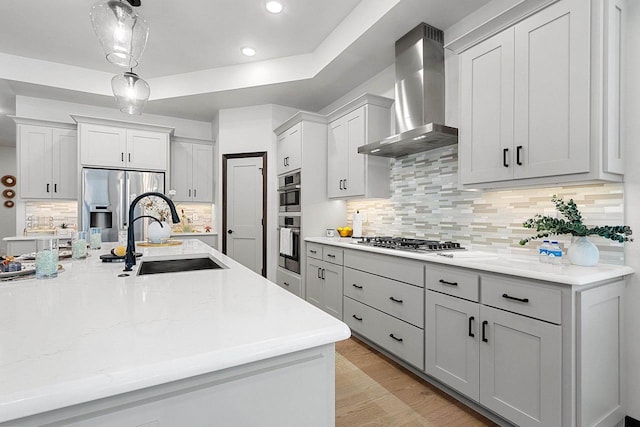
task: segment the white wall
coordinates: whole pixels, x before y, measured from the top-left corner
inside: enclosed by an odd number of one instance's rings
[[[636,274],[627,280],[626,310],[626,343],[627,347],[626,358],[628,368],[627,377],[627,409],[630,416],[640,420],[640,309],[640,247],[640,215],[640,169],[637,164],[640,159],[640,146],[636,140],[636,135],[640,135],[640,123],[637,119],[640,115],[640,53],[637,48],[640,44],[640,1],[628,1],[627,6],[629,12],[626,23],[626,53],[625,57],[627,62],[624,77],[626,81],[626,129],[625,206],[626,223],[635,231],[637,241],[625,245],[625,256],[626,264],[636,269]]]
[[[6,208],[4,205],[4,199],[0,197],[0,255],[6,250],[6,245],[2,238],[16,235],[16,207],[10,208]],[[6,175],[11,175],[16,176],[16,151],[15,147],[0,146],[0,177]],[[7,187],[0,184],[0,192],[4,191]],[[17,186],[13,187],[14,191],[17,187]]]
[[[217,119],[213,124],[211,128],[218,128],[215,163],[216,175],[216,189],[215,218],[216,228],[220,234],[220,243],[226,230],[222,230],[222,156],[225,154],[267,151],[267,249],[267,277],[274,282],[278,257],[277,224],[278,202],[277,195],[276,136],[272,130],[297,111],[293,109],[272,105],[261,105],[248,107],[220,110]]]
[[[211,123],[150,114],[144,114],[140,116],[136,116],[123,113],[115,108],[110,108],[38,98],[22,96],[16,96],[16,116],[67,123],[75,123],[69,114],[73,114],[133,122],[153,124],[174,127],[176,136],[208,140],[212,140],[212,130]]]

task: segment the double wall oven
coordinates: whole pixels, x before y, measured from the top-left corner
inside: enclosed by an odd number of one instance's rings
[[[279,176],[279,212],[278,224],[279,246],[279,266],[294,273],[300,273],[300,258],[301,238],[300,234],[301,222],[301,176],[300,171]]]

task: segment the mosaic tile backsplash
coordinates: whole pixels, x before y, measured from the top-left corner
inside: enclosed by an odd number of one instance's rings
[[[494,252],[527,255],[537,255],[538,240],[520,247],[519,240],[534,233],[522,227],[523,222],[537,213],[553,216],[557,213],[550,199],[553,194],[575,201],[587,225],[622,225],[624,220],[623,184],[615,183],[488,191],[462,191],[458,189],[458,165],[457,146],[452,146],[393,159],[390,166],[391,186],[391,199],[352,200],[347,203],[347,217],[350,224],[353,213],[358,209],[364,216],[363,235],[386,235],[458,241],[467,248]],[[624,252],[621,244],[596,236],[589,237],[599,247],[601,263],[624,264]],[[556,237],[566,251],[572,236],[565,235]]]
[[[25,223],[27,227],[34,228],[44,228],[59,227],[64,223],[72,228],[76,228],[78,220],[77,202],[63,202],[59,201],[51,202],[35,202],[31,201],[25,203]],[[206,225],[213,226],[212,217],[212,204],[202,204],[178,203],[176,207],[179,214],[183,212],[189,219],[194,230],[203,232]]]

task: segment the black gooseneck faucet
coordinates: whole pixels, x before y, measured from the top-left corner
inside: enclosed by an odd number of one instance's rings
[[[150,196],[155,196],[161,198],[167,202],[171,213],[173,223],[180,223],[180,218],[174,204],[168,197],[161,193],[157,192],[148,192],[139,195],[132,201],[129,207],[128,228],[127,245],[125,259],[125,266],[124,271],[132,271],[132,266],[136,264],[135,249],[135,240],[133,224],[135,220],[145,217],[150,217],[144,215],[134,218],[134,209],[138,202],[143,198]],[[162,224],[157,218],[151,217]]]

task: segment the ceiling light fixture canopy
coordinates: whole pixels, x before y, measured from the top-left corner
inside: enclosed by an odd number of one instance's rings
[[[112,78],[111,84],[114,95],[120,111],[133,115],[141,115],[145,105],[150,95],[150,88],[148,83],[130,70],[130,71],[117,75]]]
[[[127,0],[128,4],[120,0],[103,0],[94,4],[90,11],[90,17],[95,32],[105,52],[107,61],[124,68],[131,68],[137,66],[147,43],[149,28],[147,23],[132,7],[141,5],[140,0]]]

